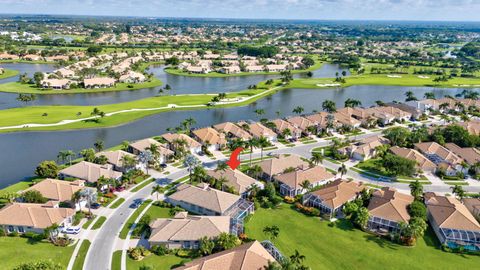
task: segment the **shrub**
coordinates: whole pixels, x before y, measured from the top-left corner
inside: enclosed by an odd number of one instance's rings
[[[167,247],[166,249],[166,246],[162,245],[156,245],[152,247],[151,250],[153,253],[160,256],[168,254],[169,251]]]
[[[289,196],[285,196],[284,198],[284,202],[287,202],[285,203],[291,204],[295,203],[295,198]]]
[[[128,250],[128,254],[133,260],[137,260],[137,261],[141,260],[145,257],[149,256],[151,253],[149,250],[142,246],[137,246],[139,247],[131,248]]]

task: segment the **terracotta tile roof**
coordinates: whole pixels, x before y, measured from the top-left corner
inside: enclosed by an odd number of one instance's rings
[[[277,130],[281,133],[282,132],[286,129],[288,129],[290,130],[292,134],[299,133],[301,133],[301,130],[289,122],[286,121],[282,119],[276,119],[271,121],[275,124]]]
[[[294,126],[304,131],[309,127],[312,126],[314,126],[314,123],[304,117],[300,116],[294,116],[296,117],[292,117],[285,119]]]
[[[233,187],[237,192],[242,193],[246,191],[251,186],[257,182],[256,180],[238,170],[232,170],[231,168],[227,168],[225,171],[219,170],[207,170],[207,175],[208,175],[216,179],[221,179],[219,178],[224,177],[227,181],[226,185]]]
[[[161,218],[153,220],[150,224],[152,231],[148,241],[155,242],[184,241],[196,241],[205,236],[210,238],[215,237],[224,232],[229,234],[230,228],[230,216],[190,216],[186,211],[178,214],[173,218]]]
[[[220,133],[214,129],[209,127],[205,128],[199,129],[193,131],[193,134],[198,137],[199,140],[203,143],[217,144],[222,145],[226,144],[226,142],[225,135]]]
[[[413,196],[408,195],[397,192],[394,188],[387,187],[383,187],[383,188],[374,192],[370,201],[368,208],[371,216],[379,217],[388,220],[398,222],[408,222],[410,218],[407,208],[414,200]]]
[[[417,163],[417,167],[424,171],[435,170],[437,166],[431,161],[424,156],[419,152],[417,150],[395,146],[390,148],[390,151],[394,154],[401,157],[416,161]]]
[[[162,137],[170,143],[172,143],[176,140],[184,140],[187,142],[187,146],[190,148],[194,148],[201,147],[201,144],[193,139],[189,136],[185,134],[170,133],[167,133],[162,135]]]
[[[106,151],[97,153],[95,156],[97,156],[97,157],[102,155],[106,157],[108,159],[108,163],[114,165],[118,167],[122,167],[122,158],[125,156],[129,156],[133,158],[136,158],[136,156],[130,153],[120,150],[116,150],[114,151]]]
[[[312,122],[321,127],[326,127],[328,122],[328,118],[330,114],[326,112],[322,112],[314,114],[306,116],[305,117],[306,119]]]
[[[429,193],[425,193],[425,202],[427,206],[428,211],[432,217],[433,221],[441,228],[457,229],[461,230],[476,231],[480,231],[480,225],[474,217],[469,211],[466,206],[456,199],[457,198],[451,197],[439,196],[431,192],[427,192]]]
[[[103,165],[96,164],[84,161],[83,161],[76,164],[66,168],[60,171],[61,174],[67,175],[71,177],[77,178],[91,182],[95,182],[102,176],[108,178],[112,178],[117,179],[121,177],[122,173],[113,170],[112,165],[107,164]]]
[[[46,179],[38,183],[25,190],[26,191],[35,190],[39,192],[46,198],[50,200],[59,201],[61,202],[66,201],[70,201],[74,193],[81,190],[85,188],[84,183],[86,181],[80,180],[70,181],[66,181],[54,179]]]
[[[265,160],[257,164],[261,167],[263,172],[270,176],[276,175],[284,172],[288,168],[292,167],[293,168],[308,167],[308,162],[302,160],[300,156],[295,155],[285,156],[281,155],[271,159]]]
[[[13,203],[14,204],[9,204],[0,210],[0,224],[4,225],[27,226],[37,228],[44,229],[54,224],[61,224],[65,219],[74,215],[75,210],[68,208],[53,208],[49,206],[41,204]]]
[[[459,122],[454,124],[462,127],[467,130],[470,134],[477,135],[477,136],[480,135],[480,120],[470,120],[472,121],[464,122]]]
[[[351,181],[347,181],[339,179],[334,181],[327,184],[323,187],[310,193],[318,197],[322,200],[322,203],[328,206],[332,209],[336,209],[352,199],[356,198],[361,191],[366,188],[362,183],[358,183]]]
[[[84,86],[87,87],[101,85],[111,85],[115,84],[115,80],[114,78],[102,77],[96,77],[98,78],[94,78],[84,79]]]
[[[236,137],[244,140],[248,140],[252,138],[252,135],[251,135],[246,131],[240,127],[230,122],[227,122],[219,124],[213,126],[213,128],[217,130],[218,132],[222,132],[226,134],[231,134]]]
[[[235,270],[260,270],[265,268],[269,262],[274,262],[275,260],[268,252],[258,241],[255,241],[250,243],[244,244],[235,248],[194,260],[176,269],[181,270],[218,270],[222,269]]]
[[[462,163],[463,159],[459,157],[455,154],[446,148],[435,142],[422,142],[424,143],[420,143],[414,144],[415,148],[416,148],[423,153],[429,155],[434,154],[438,156],[447,162],[451,164],[458,164]]]
[[[187,184],[183,184],[177,188],[177,191],[169,196],[169,199],[186,202],[195,205],[200,206],[206,209],[220,213],[224,212],[233,205],[240,199],[240,196],[221,191],[208,187],[208,185],[204,185],[203,187],[199,187]]]
[[[300,184],[306,180],[313,184],[319,182],[331,179],[335,177],[332,173],[328,172],[324,167],[319,166],[315,166],[315,167],[303,169],[299,169],[295,171],[287,173],[282,174],[274,177],[276,180],[285,184],[292,188],[301,188]]]
[[[475,148],[472,147],[462,148],[457,145],[453,143],[446,143],[445,146],[446,148],[458,156],[466,161],[469,165],[473,165],[478,162],[480,162],[480,151]]]
[[[269,138],[267,137],[272,137],[276,136],[276,133],[262,124],[260,123],[254,123],[248,125],[249,129],[248,132],[257,138],[264,137]]]
[[[467,208],[475,217],[476,214],[479,218],[480,216],[480,198],[464,198],[462,201]]]

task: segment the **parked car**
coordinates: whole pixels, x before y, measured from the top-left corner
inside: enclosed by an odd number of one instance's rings
[[[72,227],[64,228],[62,229],[62,233],[69,234],[78,234],[80,231],[80,227],[78,227],[74,226],[76,227]]]
[[[98,203],[93,203],[89,206],[93,209],[97,209],[100,208],[101,205]]]
[[[124,191],[125,189],[125,187],[121,186],[117,187],[115,190],[118,192]]]
[[[135,199],[129,207],[132,208],[137,208],[143,203],[143,199],[137,198],[139,199]]]

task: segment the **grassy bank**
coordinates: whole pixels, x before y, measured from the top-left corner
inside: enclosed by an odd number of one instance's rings
[[[437,240],[433,232],[429,229],[423,238],[418,240],[416,247],[407,247],[398,245],[378,237],[353,228],[349,221],[339,220],[334,226],[328,226],[329,222],[321,221],[317,218],[308,217],[290,208],[290,205],[282,205],[279,209],[269,210],[259,208],[246,225],[246,234],[250,237],[259,240],[268,239],[262,230],[266,226],[278,225],[280,231],[279,236],[273,242],[283,254],[289,256],[297,250],[306,257],[305,263],[313,269],[449,269],[467,269],[476,268],[480,260],[479,256],[458,255],[441,251]]]
[[[1,75],[0,73],[0,79],[4,79],[9,78],[15,76],[19,74],[19,71],[17,70],[4,69],[4,71]]]
[[[18,93],[41,94],[67,94],[90,93],[110,92],[115,91],[138,90],[140,89],[156,87],[162,85],[162,82],[156,78],[152,78],[151,80],[143,83],[117,83],[114,87],[93,89],[89,89],[79,88],[64,90],[60,90],[44,89],[38,88],[34,85],[26,84],[22,84],[18,82],[13,82],[2,84],[0,84],[0,92]]]
[[[87,253],[91,244],[92,243],[88,240],[84,240],[75,259],[75,261],[72,269],[75,270],[82,270],[86,256]]]

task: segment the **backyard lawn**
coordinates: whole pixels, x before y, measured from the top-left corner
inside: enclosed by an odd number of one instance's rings
[[[306,264],[313,269],[427,269],[476,269],[480,262],[480,257],[454,254],[443,252],[438,247],[438,242],[431,231],[412,248],[400,246],[353,228],[348,221],[339,221],[335,227],[328,227],[329,222],[306,216],[292,209],[290,205],[283,205],[275,210],[259,209],[246,224],[246,233],[248,237],[263,240],[268,239],[262,231],[265,226],[277,225],[280,230],[278,238],[273,241],[283,254],[289,256],[297,249],[300,253],[306,256]]]
[[[58,247],[46,242],[29,242],[29,239],[17,237],[0,237],[0,255],[0,269],[11,269],[20,264],[20,263],[33,262],[44,260],[51,260],[56,263],[59,263],[66,269],[72,253],[73,253],[74,246],[66,247]]]
[[[172,266],[178,265],[182,262],[187,262],[191,259],[186,258],[182,258],[177,256],[171,255],[159,256],[152,254],[140,261],[136,261],[127,256],[127,270],[136,270],[143,266],[150,266],[154,270],[168,270],[172,268]]]

